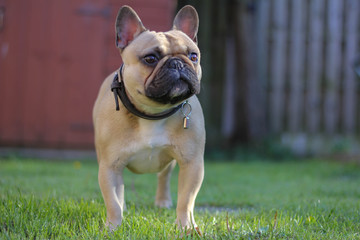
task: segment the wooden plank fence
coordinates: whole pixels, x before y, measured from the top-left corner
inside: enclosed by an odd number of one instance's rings
[[[343,88],[347,90],[346,94],[344,94],[344,100],[342,105],[343,109],[343,117],[344,115],[343,124],[344,132],[347,134],[353,134],[356,124],[359,124],[359,120],[357,117],[356,108],[358,99],[357,96],[357,88],[359,84],[356,80],[354,73],[353,65],[356,58],[360,51],[359,44],[360,37],[359,36],[359,25],[360,17],[359,19],[360,3],[358,0],[347,0],[345,7],[348,11],[346,12],[347,18],[345,25],[345,38],[347,41],[344,51],[344,77]]]
[[[293,0],[281,0],[263,1],[257,1],[257,35],[259,39],[257,43],[262,45],[257,48],[257,71],[262,71],[258,74],[260,82],[266,82],[267,106],[267,116],[270,132],[274,134],[290,133],[294,134],[303,133],[313,135],[335,136],[339,135],[360,136],[360,109],[358,105],[360,79],[356,76],[353,66],[356,57],[360,54],[359,42],[360,22],[360,0],[309,0],[305,1]]]

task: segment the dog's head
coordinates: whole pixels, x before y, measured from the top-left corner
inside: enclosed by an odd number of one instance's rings
[[[200,63],[200,52],[197,45],[198,17],[196,10],[190,6],[186,6],[179,11],[174,20],[172,30],[165,32],[156,32],[147,30],[134,10],[127,6],[123,6],[119,11],[116,21],[116,45],[120,51],[124,63],[123,74],[127,92],[132,101],[147,107],[172,106],[180,103],[195,94],[198,94],[200,90],[201,68]]]

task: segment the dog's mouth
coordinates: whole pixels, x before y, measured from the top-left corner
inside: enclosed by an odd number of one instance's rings
[[[175,104],[185,100],[196,94],[200,93],[200,84],[196,74],[194,70],[186,65],[181,59],[177,58],[173,58],[168,60],[155,76],[155,77],[147,87],[145,91],[146,96],[155,101],[164,104]]]

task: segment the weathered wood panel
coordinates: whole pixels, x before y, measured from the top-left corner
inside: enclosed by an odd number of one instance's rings
[[[257,76],[259,83],[263,90],[259,93],[262,94],[263,102],[262,111],[264,111],[264,126],[257,126],[264,128],[267,133],[270,125],[267,122],[269,113],[269,109],[266,105],[267,101],[268,103],[269,94],[267,90],[269,86],[269,70],[268,72],[269,64],[268,60],[269,56],[269,38],[270,16],[270,1],[266,0],[259,0],[257,4],[258,9],[256,13],[256,45],[255,54],[256,64],[255,64]]]
[[[25,145],[36,141],[44,143],[46,132],[42,130],[46,125],[48,121],[46,113],[46,105],[49,101],[48,96],[48,91],[52,91],[49,87],[53,82],[49,63],[51,62],[51,56],[49,44],[51,35],[49,34],[51,22],[51,1],[42,0],[41,1],[33,2],[28,10],[30,14],[27,20],[27,33],[26,44],[28,57],[26,58],[26,67],[23,72],[26,76],[23,83],[24,89],[24,99],[25,107],[23,110],[23,120],[22,124],[23,130],[23,140]],[[39,8],[39,6],[43,6],[45,8]]]
[[[292,132],[297,132],[302,130],[302,121],[304,113],[303,111],[304,87],[304,74],[305,41],[306,34],[305,27],[306,20],[305,17],[305,1],[291,0],[291,9],[292,17],[291,15],[290,36],[290,53],[289,57],[291,61],[290,60],[289,68],[290,72],[289,75],[290,87],[288,112],[289,126],[289,130]]]
[[[3,1],[2,6],[5,12],[3,25],[0,35],[1,46],[0,71],[0,140],[6,139],[10,143],[15,144],[23,141],[23,111],[27,104],[27,99],[24,99],[23,91],[25,90],[24,85],[27,77],[26,73],[26,58],[23,57],[27,52],[28,36],[29,32],[26,27],[22,27],[25,23],[28,24],[29,12],[22,11],[22,14],[18,14],[20,9],[29,9],[31,4],[28,2],[13,1],[11,5]],[[11,27],[7,24],[11,22],[20,27]],[[19,29],[23,29],[23,31],[19,31]]]
[[[325,73],[325,89],[324,110],[324,116],[325,132],[330,135],[335,134],[338,130],[339,124],[340,102],[339,91],[341,74],[342,50],[341,52],[342,31],[343,5],[343,1],[333,0],[329,0],[327,8],[327,29],[325,60],[326,68]]]
[[[359,24],[360,2],[357,0],[346,0],[345,3],[345,34],[344,38],[345,42],[344,57],[344,67],[343,96],[342,107],[343,111],[341,112],[343,117],[342,126],[344,133],[351,136],[355,136],[356,132],[356,122],[357,116],[356,110],[358,98],[357,93],[357,89],[358,85],[353,67],[354,61],[360,49],[359,46],[359,32],[355,30],[359,28]]]
[[[280,133],[284,126],[284,103],[285,99],[284,90],[287,62],[286,61],[287,39],[288,10],[287,5],[288,1],[284,0],[277,0],[273,2],[273,19],[271,27],[272,31],[272,43],[270,61],[270,97],[270,104],[269,108],[271,131],[274,133]]]
[[[306,124],[305,131],[311,134],[317,133],[320,129],[321,107],[321,86],[323,62],[323,43],[324,39],[325,5],[325,0],[319,0],[315,1],[310,1],[309,6],[308,42],[307,55],[307,63],[304,64],[307,69],[306,81],[307,89],[307,97],[305,101],[306,105],[304,115],[305,113]]]
[[[225,51],[226,57],[226,64],[225,72],[226,70],[223,98],[223,110],[222,114],[223,118],[222,125],[222,134],[225,138],[230,139],[235,129],[235,114],[236,108],[234,99],[236,94],[236,62],[235,40],[233,36],[227,38]]]

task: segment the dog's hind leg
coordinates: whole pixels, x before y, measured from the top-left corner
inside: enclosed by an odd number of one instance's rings
[[[169,208],[172,206],[172,202],[170,188],[170,182],[172,170],[173,170],[176,164],[176,160],[172,160],[159,174],[158,172],[158,182],[156,194],[155,203],[156,206],[165,208]]]
[[[107,213],[107,219],[106,224],[111,230],[116,228],[117,226],[121,225],[123,215],[124,205],[124,185],[122,176],[122,172],[114,171],[100,163],[99,168],[99,176],[98,174],[100,188],[105,202]]]

